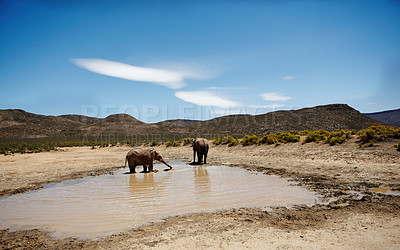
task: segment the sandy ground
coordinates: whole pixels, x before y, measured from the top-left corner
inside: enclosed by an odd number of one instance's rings
[[[96,241],[73,239],[54,240],[39,230],[12,232],[0,230],[0,248],[63,249],[75,248],[100,249],[194,249],[239,249],[243,248],[262,249],[268,248],[277,249],[400,249],[400,197],[381,195],[370,191],[373,187],[388,187],[394,190],[400,190],[400,153],[394,147],[396,141],[377,144],[373,147],[360,149],[353,139],[342,145],[333,146],[311,143],[303,145],[300,143],[264,146],[233,147],[221,146],[211,146],[208,164],[221,164],[235,167],[240,166],[250,169],[291,178],[335,201],[328,205],[318,205],[311,208],[301,207],[291,210],[283,208],[277,208],[267,212],[256,209],[238,209],[209,214],[194,214],[169,218],[161,223],[147,225],[124,234],[116,235]],[[67,148],[62,151],[8,156],[0,156],[0,195],[8,195],[39,188],[42,184],[76,178],[107,173],[123,166],[125,155],[130,148],[126,147],[96,148],[83,147],[79,148]],[[159,146],[154,148],[167,160],[176,160],[191,161],[193,156],[190,146],[169,148]],[[364,197],[347,194],[348,190],[362,192]]]

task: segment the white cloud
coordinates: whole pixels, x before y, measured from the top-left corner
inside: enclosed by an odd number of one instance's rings
[[[284,80],[293,80],[297,77],[293,76],[285,76],[281,78]]]
[[[274,109],[285,108],[286,106],[287,105],[276,103],[272,104],[262,105],[250,105],[247,107],[258,109]]]
[[[211,106],[223,108],[235,107],[240,105],[240,104],[234,101],[229,100],[225,98],[209,92],[205,91],[180,91],[175,93],[175,96],[180,99],[187,102],[202,106]]]
[[[206,63],[201,63],[191,60],[187,60],[189,61],[180,61],[182,62],[173,61],[159,62],[155,64],[152,65],[152,67],[165,69],[165,70],[177,72],[181,74],[186,78],[195,79],[206,79],[213,78],[219,75],[220,71],[215,68],[217,67],[214,67],[210,68],[210,65]],[[208,66],[203,66],[206,65]]]
[[[185,76],[186,76],[184,72],[180,72],[161,69],[153,68],[139,67],[117,62],[100,59],[85,59],[72,59],[73,62],[78,66],[90,71],[100,74],[134,81],[147,82],[155,83],[172,89],[178,89],[186,86],[183,80]]]
[[[243,89],[245,88],[240,88],[228,87],[224,87],[210,86],[212,87],[208,87],[207,89],[212,90],[238,90]]]
[[[293,99],[293,97],[287,96],[282,95],[277,92],[269,92],[265,93],[262,93],[261,96],[264,100],[269,101],[287,101],[291,99]]]
[[[372,94],[359,94],[355,95],[351,98],[356,99],[362,99],[367,98],[372,96]]]

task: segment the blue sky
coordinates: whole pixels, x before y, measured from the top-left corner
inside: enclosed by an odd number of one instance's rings
[[[320,1],[314,0],[254,1],[98,1],[2,0],[0,4],[0,109],[20,108],[30,112],[47,115],[76,114],[103,117],[116,113],[128,113],[145,122],[155,122],[163,120],[181,118],[202,120],[226,114],[242,113],[259,114],[282,109],[294,109],[334,103],[345,103],[362,112],[372,112],[400,108],[400,2],[388,0]]]

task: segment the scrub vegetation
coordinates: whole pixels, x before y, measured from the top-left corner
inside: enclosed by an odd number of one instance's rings
[[[302,144],[313,142],[317,143],[322,142],[331,146],[344,143],[347,140],[354,137],[358,138],[357,142],[359,143],[361,148],[365,143],[368,146],[373,146],[375,142],[384,141],[392,139],[400,139],[400,129],[395,129],[397,128],[381,125],[373,125],[366,129],[358,131],[354,130],[346,130],[340,129],[331,132],[323,129],[311,131],[307,130],[304,130],[300,132],[295,131],[271,133],[265,133],[261,136],[254,135],[246,135],[240,139],[235,139],[231,136],[217,137],[213,141],[215,145],[227,144],[230,146],[239,144],[238,143],[232,144],[228,144],[232,140],[237,141],[244,146],[255,145],[268,145],[272,144],[279,145],[282,143],[294,143],[300,141],[301,136],[305,136],[302,142]]]
[[[357,134],[360,140],[361,145],[362,144],[368,144],[377,142],[382,141],[393,138],[394,139],[400,139],[400,128],[396,129],[395,128],[382,125],[374,125],[366,129],[358,131]]]
[[[333,132],[329,132],[325,130],[307,131],[303,131],[303,132],[307,137],[303,140],[303,144],[311,142],[314,142],[318,143],[323,140],[325,144],[326,143],[332,146],[332,145],[341,144],[345,142],[346,140],[351,138],[351,136],[355,134],[355,131],[345,130],[341,129],[343,130],[338,130]]]
[[[360,147],[370,146],[374,146],[377,142],[400,139],[400,128],[396,128],[382,125],[374,125],[365,129],[357,131],[353,130],[338,130],[330,132],[322,129],[313,131],[305,130],[300,132],[294,131],[270,133],[265,133],[262,135],[255,135],[233,136],[229,135],[223,136],[217,136],[211,139],[214,145],[219,145],[236,146],[240,144],[243,146],[258,145],[269,145],[273,144],[277,146],[281,144],[300,142],[302,135],[302,144],[313,142],[318,143],[322,142],[331,146],[344,143],[352,137],[356,137]],[[135,146],[141,145],[156,146],[164,144],[167,147],[191,146],[195,137],[187,137],[187,135],[172,135],[170,136],[160,137],[156,139],[153,137],[134,138],[134,139],[125,137],[119,138],[100,137],[89,138],[87,137],[42,138],[6,140],[0,142],[0,154],[7,155],[17,153],[35,153],[49,151],[54,151],[64,147],[89,146],[93,148],[98,147],[110,147],[122,145]],[[400,152],[400,141],[396,147]],[[196,136],[201,137],[210,138],[209,136],[203,135]]]

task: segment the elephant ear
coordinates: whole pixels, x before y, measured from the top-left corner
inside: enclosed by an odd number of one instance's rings
[[[155,159],[156,153],[157,152],[153,149],[150,149],[149,151],[152,159]]]

